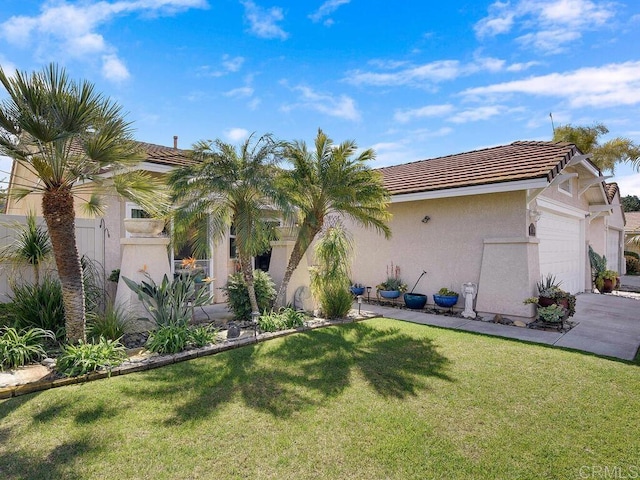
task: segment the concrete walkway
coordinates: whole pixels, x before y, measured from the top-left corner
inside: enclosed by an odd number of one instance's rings
[[[363,304],[362,310],[386,317],[405,321],[497,336],[568,348],[626,360],[633,360],[640,345],[640,299],[630,298],[614,295],[605,295],[586,293],[577,296],[576,313],[572,319],[577,325],[567,333],[545,331],[441,315],[429,314],[419,311]]]

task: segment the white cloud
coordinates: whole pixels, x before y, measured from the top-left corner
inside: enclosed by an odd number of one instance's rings
[[[228,91],[224,93],[225,96],[233,98],[244,98],[251,97],[254,92],[254,88],[247,86],[243,87],[239,87]]]
[[[308,16],[315,24],[320,21],[324,18],[329,16],[341,6],[350,3],[351,0],[327,0],[314,12]],[[325,25],[329,26],[333,24],[333,20],[329,18],[324,21]]]
[[[622,196],[633,195],[640,196],[640,174],[631,174],[633,175],[628,175],[616,177],[608,181],[614,181],[618,184]]]
[[[451,113],[454,107],[450,104],[443,104],[439,105],[430,105],[414,109],[402,110],[397,111],[394,115],[395,120],[401,123],[406,123],[418,118],[441,116]]]
[[[104,77],[109,80],[117,82],[123,81],[129,78],[130,76],[128,69],[122,61],[114,55],[106,55],[102,57],[103,63],[102,72]]]
[[[577,0],[520,0],[516,2],[504,2],[498,1],[490,5],[488,16],[480,20],[475,26],[476,35],[480,38],[491,37],[511,32],[515,28],[524,33],[518,38],[519,42],[528,47],[532,46],[546,53],[558,53],[564,51],[569,43],[582,37],[584,32],[591,31],[607,25],[615,15],[616,3],[607,1]]]
[[[238,142],[244,140],[249,137],[249,131],[245,129],[241,128],[231,128],[224,132],[225,137],[230,141],[234,142]]]
[[[358,111],[354,100],[346,95],[333,96],[329,94],[316,92],[309,87],[305,86],[295,86],[290,89],[300,94],[296,102],[292,104],[282,106],[282,111],[289,111],[300,108],[313,110],[331,116],[353,121],[359,121],[361,117]]]
[[[127,15],[138,13],[145,15],[171,15],[190,8],[207,8],[207,0],[127,0],[71,3],[66,0],[44,2],[38,15],[32,16],[13,16],[0,24],[0,37],[19,48],[35,46],[34,51],[37,59],[56,60],[73,59],[86,60],[99,56],[107,56],[111,65],[119,63],[121,68],[115,74],[113,69],[103,68],[103,72],[111,76],[106,78],[121,80],[125,68],[123,60],[117,58],[115,48],[107,42],[97,30],[118,15]]]
[[[356,70],[348,72],[343,81],[356,85],[389,86],[409,86],[433,89],[436,84],[481,72],[489,72],[493,73],[508,70],[512,67],[501,59],[490,57],[483,57],[478,55],[473,62],[463,64],[457,60],[441,60],[419,65],[412,65],[402,61],[390,61],[372,60],[369,64],[388,71],[368,71]],[[523,68],[525,64],[514,64],[520,66],[515,68]]]
[[[529,61],[531,62],[520,63],[516,63],[509,65],[506,69],[506,71],[513,72],[518,72],[527,70],[532,67],[539,65],[540,65],[540,62],[534,61]]]
[[[239,71],[244,63],[245,58],[241,56],[232,57],[225,53],[222,57],[221,61],[222,69],[218,68],[214,71],[210,71],[211,67],[207,65],[200,67],[200,71],[202,71],[204,75],[214,77],[221,77],[229,74],[230,73],[234,73]]]
[[[611,64],[598,67],[588,67],[565,73],[553,73],[521,80],[468,89],[462,92],[463,96],[471,97],[488,96],[510,94],[524,94],[540,96],[559,97],[564,99],[573,107],[605,107],[631,105],[640,104],[640,61]]]
[[[501,114],[506,111],[505,107],[498,105],[492,105],[488,106],[484,106],[468,109],[458,113],[457,113],[447,120],[456,123],[465,123],[475,121],[486,120]]]
[[[278,7],[274,7],[267,9],[260,7],[250,0],[241,2],[245,9],[245,17],[249,24],[250,28],[250,32],[259,37],[268,39],[277,38],[284,40],[288,38],[289,34],[276,23],[284,19],[283,10]]]

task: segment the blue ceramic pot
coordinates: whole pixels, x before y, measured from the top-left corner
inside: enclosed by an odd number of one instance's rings
[[[400,295],[400,291],[396,290],[379,290],[379,295],[384,298],[389,299],[395,299],[399,297]]]
[[[427,299],[427,295],[415,293],[405,293],[404,296],[405,305],[410,309],[422,309],[426,305]]]
[[[352,286],[351,285],[350,290],[353,295],[361,295],[364,293],[365,289],[365,287],[356,287]]]
[[[450,308],[456,304],[458,300],[458,295],[452,296],[446,296],[434,294],[433,296],[435,304],[444,308]]]

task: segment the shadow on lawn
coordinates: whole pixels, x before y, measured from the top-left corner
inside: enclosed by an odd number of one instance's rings
[[[89,437],[77,440],[68,440],[58,445],[45,457],[38,457],[27,449],[13,451],[7,450],[0,454],[0,478],[8,480],[13,479],[26,479],[53,480],[62,478],[72,480],[84,478],[82,476],[73,472],[74,463],[88,454],[97,454],[104,449],[102,445],[96,445]]]
[[[275,341],[245,347],[201,360],[187,362],[147,373],[142,381],[126,388],[125,392],[140,398],[176,395],[175,399],[166,398],[165,405],[175,405],[172,417],[167,420],[168,424],[197,420],[214,414],[219,406],[240,396],[247,405],[278,417],[287,417],[295,412],[323,403],[329,398],[339,395],[359,376],[378,394],[384,397],[404,398],[430,389],[429,378],[450,380],[445,371],[448,360],[437,352],[432,340],[425,338],[415,338],[403,333],[397,328],[380,329],[361,322],[297,334]]]

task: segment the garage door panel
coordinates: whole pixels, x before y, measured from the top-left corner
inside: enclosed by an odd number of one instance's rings
[[[582,292],[584,288],[584,277],[582,270],[584,263],[582,256],[582,248],[583,244],[581,223],[580,219],[561,215],[545,211],[539,219],[537,227],[537,235],[539,239],[539,250],[540,272],[543,277],[549,274],[554,275],[557,279],[562,281],[562,288],[572,293]]]

